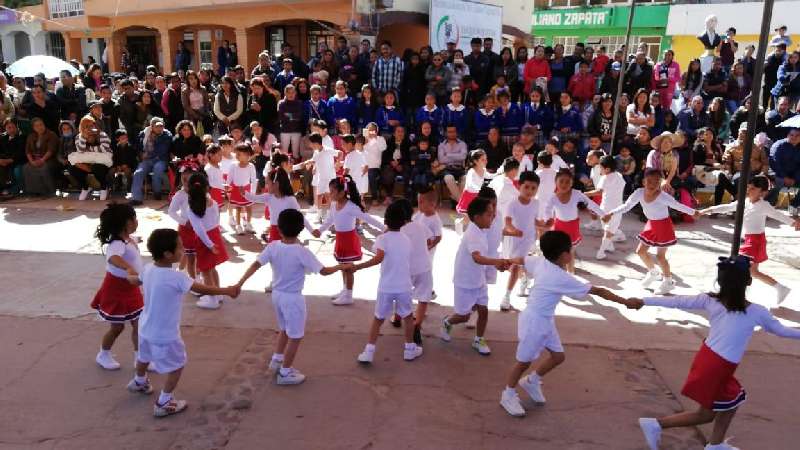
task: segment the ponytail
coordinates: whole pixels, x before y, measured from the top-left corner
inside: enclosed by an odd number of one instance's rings
[[[271,180],[273,183],[277,183],[278,193],[283,197],[290,197],[294,195],[294,192],[288,175],[284,169],[280,167],[273,170],[271,176]]]
[[[468,156],[468,168],[474,168],[476,163],[481,157],[486,156],[486,152],[484,150],[480,149],[475,149],[470,152]]]
[[[205,175],[200,173],[194,173],[189,179],[189,188],[188,193],[189,199],[188,203],[191,211],[198,217],[204,217],[207,206],[208,182]]]
[[[357,206],[363,212],[365,209],[362,203],[360,194],[354,181],[348,174],[344,176],[335,178],[330,181],[329,186],[334,189],[341,192],[345,192],[346,198]]]

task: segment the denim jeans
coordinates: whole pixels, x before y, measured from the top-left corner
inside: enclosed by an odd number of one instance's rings
[[[380,187],[381,183],[382,173],[380,168],[368,168],[368,175],[369,193],[373,201],[378,201],[380,194]]]
[[[133,175],[132,192],[132,198],[136,201],[142,201],[144,196],[143,189],[144,182],[149,173],[153,172],[152,185],[152,189],[154,193],[159,194],[162,192],[162,183],[166,174],[167,166],[167,162],[159,160],[148,159],[140,162]]]

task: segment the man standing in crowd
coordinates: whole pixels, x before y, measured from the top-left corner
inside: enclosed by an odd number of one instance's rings
[[[230,45],[228,40],[223,40],[222,46],[218,47],[217,54],[218,73],[220,77],[224,76],[227,68],[229,64],[230,52]]]
[[[56,98],[60,107],[62,120],[70,120],[74,123],[77,123],[78,119],[86,113],[87,109],[85,88],[75,84],[75,80],[69,70],[62,70],[60,74],[61,86],[56,91]]]
[[[376,62],[372,72],[372,83],[374,87],[378,92],[383,93],[391,91],[398,92],[403,75],[404,65],[401,59],[393,54],[390,41],[382,41],[380,48],[381,56]]]
[[[484,94],[490,90],[489,79],[491,75],[491,63],[488,56],[482,51],[482,40],[477,37],[471,39],[470,45],[471,47],[471,53],[464,58],[464,62],[469,68],[469,72],[472,78],[478,85],[480,94]]]

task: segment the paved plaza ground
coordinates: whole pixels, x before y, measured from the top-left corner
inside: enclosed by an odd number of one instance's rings
[[[342,288],[340,275],[308,277],[306,284],[309,317],[306,334],[295,365],[309,377],[302,386],[277,386],[265,367],[276,338],[274,312],[264,289],[271,275],[266,267],[249,280],[241,296],[216,311],[198,310],[191,295],[185,299],[182,331],[190,358],[176,394],[190,402],[187,412],[164,420],[152,418],[152,399],[130,394],[124,388],[131,375],[133,354],[127,332],[113,348],[123,369],[106,373],[93,362],[105,327],[88,306],[104,274],[100,247],[92,237],[102,205],[101,201],[35,200],[20,199],[0,204],[0,357],[4,381],[0,386],[0,449],[272,449],[645,449],[636,418],[666,414],[697,406],[679,393],[693,356],[708,330],[704,316],[656,307],[635,311],[598,299],[567,300],[558,307],[556,321],[567,351],[566,363],[545,379],[546,406],[527,404],[528,417],[510,418],[497,402],[514,358],[517,312],[498,311],[506,276],[491,291],[488,338],[493,354],[485,358],[470,348],[471,329],[457,328],[449,345],[435,337],[441,318],[452,310],[452,264],[459,238],[452,230],[452,211],[440,212],[447,229],[434,263],[436,301],[423,328],[425,353],[417,362],[403,362],[401,331],[385,325],[373,366],[363,367],[354,360],[364,345],[376,291],[378,267],[357,273],[354,306],[334,307],[328,297]],[[797,374],[800,367],[800,343],[757,332],[737,373],[749,394],[731,429],[732,444],[743,449],[776,450],[797,448],[799,429]],[[695,224],[678,226],[679,244],[668,252],[678,283],[677,294],[709,289],[718,256],[727,252],[733,229],[732,219],[703,219]],[[638,285],[644,272],[633,251],[641,224],[633,215],[622,222],[629,239],[603,263],[593,259],[600,237],[588,235],[579,249],[578,276],[631,297],[646,294]],[[771,310],[788,326],[800,326],[800,233],[772,221],[768,229],[770,256],[763,268],[794,289],[785,306]],[[225,234],[232,260],[219,268],[223,284],[235,283],[263,247],[257,237]],[[139,235],[145,238],[153,229],[176,226],[165,213],[165,202],[152,202],[138,209]],[[701,449],[710,428],[665,431],[663,449]],[[333,264],[332,243],[301,235],[324,263]],[[774,307],[774,291],[755,281],[749,299]],[[522,310],[526,299],[514,296],[513,305]],[[164,378],[154,375],[155,388],[161,388]],[[373,238],[367,233],[365,248],[371,248]],[[257,230],[267,223],[256,219]]]

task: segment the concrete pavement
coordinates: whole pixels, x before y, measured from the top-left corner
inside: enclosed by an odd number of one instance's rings
[[[707,322],[701,315],[657,308],[634,312],[597,299],[567,300],[558,309],[557,323],[567,351],[567,363],[546,379],[547,406],[530,408],[527,419],[510,419],[497,403],[515,347],[516,313],[491,312],[487,336],[494,354],[483,358],[469,348],[470,330],[458,329],[451,345],[428,336],[422,358],[410,364],[402,361],[400,332],[386,325],[372,367],[361,367],[354,361],[365,340],[377,283],[377,267],[357,274],[354,307],[334,308],[326,296],[341,289],[340,277],[309,277],[306,290],[309,306],[308,332],[295,365],[310,377],[303,386],[277,387],[263,366],[273,348],[275,323],[269,297],[262,292],[270,277],[267,267],[249,281],[242,296],[214,312],[196,309],[190,296],[184,306],[184,334],[190,359],[178,393],[190,401],[190,411],[178,417],[155,421],[150,415],[151,400],[132,396],[123,389],[130,375],[132,354],[129,339],[121,337],[114,349],[124,368],[116,373],[103,372],[92,361],[105,327],[87,307],[103,275],[103,261],[92,233],[102,206],[101,202],[17,201],[0,204],[0,284],[6,287],[0,305],[0,356],[10,370],[0,390],[0,449],[165,448],[272,448],[285,443],[297,448],[449,448],[644,449],[636,418],[696,407],[678,394],[694,353],[707,331]],[[738,374],[751,396],[732,426],[733,444],[746,449],[789,449],[797,439],[798,423],[793,410],[799,398],[792,376],[797,370],[800,345],[757,332]],[[733,230],[729,220],[707,220],[678,227],[679,245],[669,251],[680,294],[707,288],[716,257]],[[617,246],[621,250],[602,263],[592,259],[599,239],[589,235],[579,250],[579,276],[629,295],[643,295],[637,284],[643,272],[632,251],[635,240]],[[772,311],[789,325],[799,326],[800,248],[797,233],[788,227],[769,228],[771,260],[764,268],[795,289],[787,307]],[[449,228],[437,254],[435,277],[438,305],[431,307],[424,334],[433,335],[452,302],[452,259],[459,239]],[[232,260],[220,267],[223,283],[234,283],[263,247],[255,237],[226,235]],[[667,431],[663,449],[701,448],[706,429]],[[157,203],[138,210],[141,236],[146,237],[152,229],[175,226]],[[331,244],[304,236],[324,263],[333,263]],[[749,298],[765,304],[774,303],[771,290],[755,282]],[[626,217],[623,228],[631,238],[642,225]],[[503,288],[495,285],[490,306],[497,308]],[[514,298],[514,306],[524,308],[523,298]],[[443,221],[451,222],[450,214],[443,212]],[[155,376],[156,388],[164,380]]]

